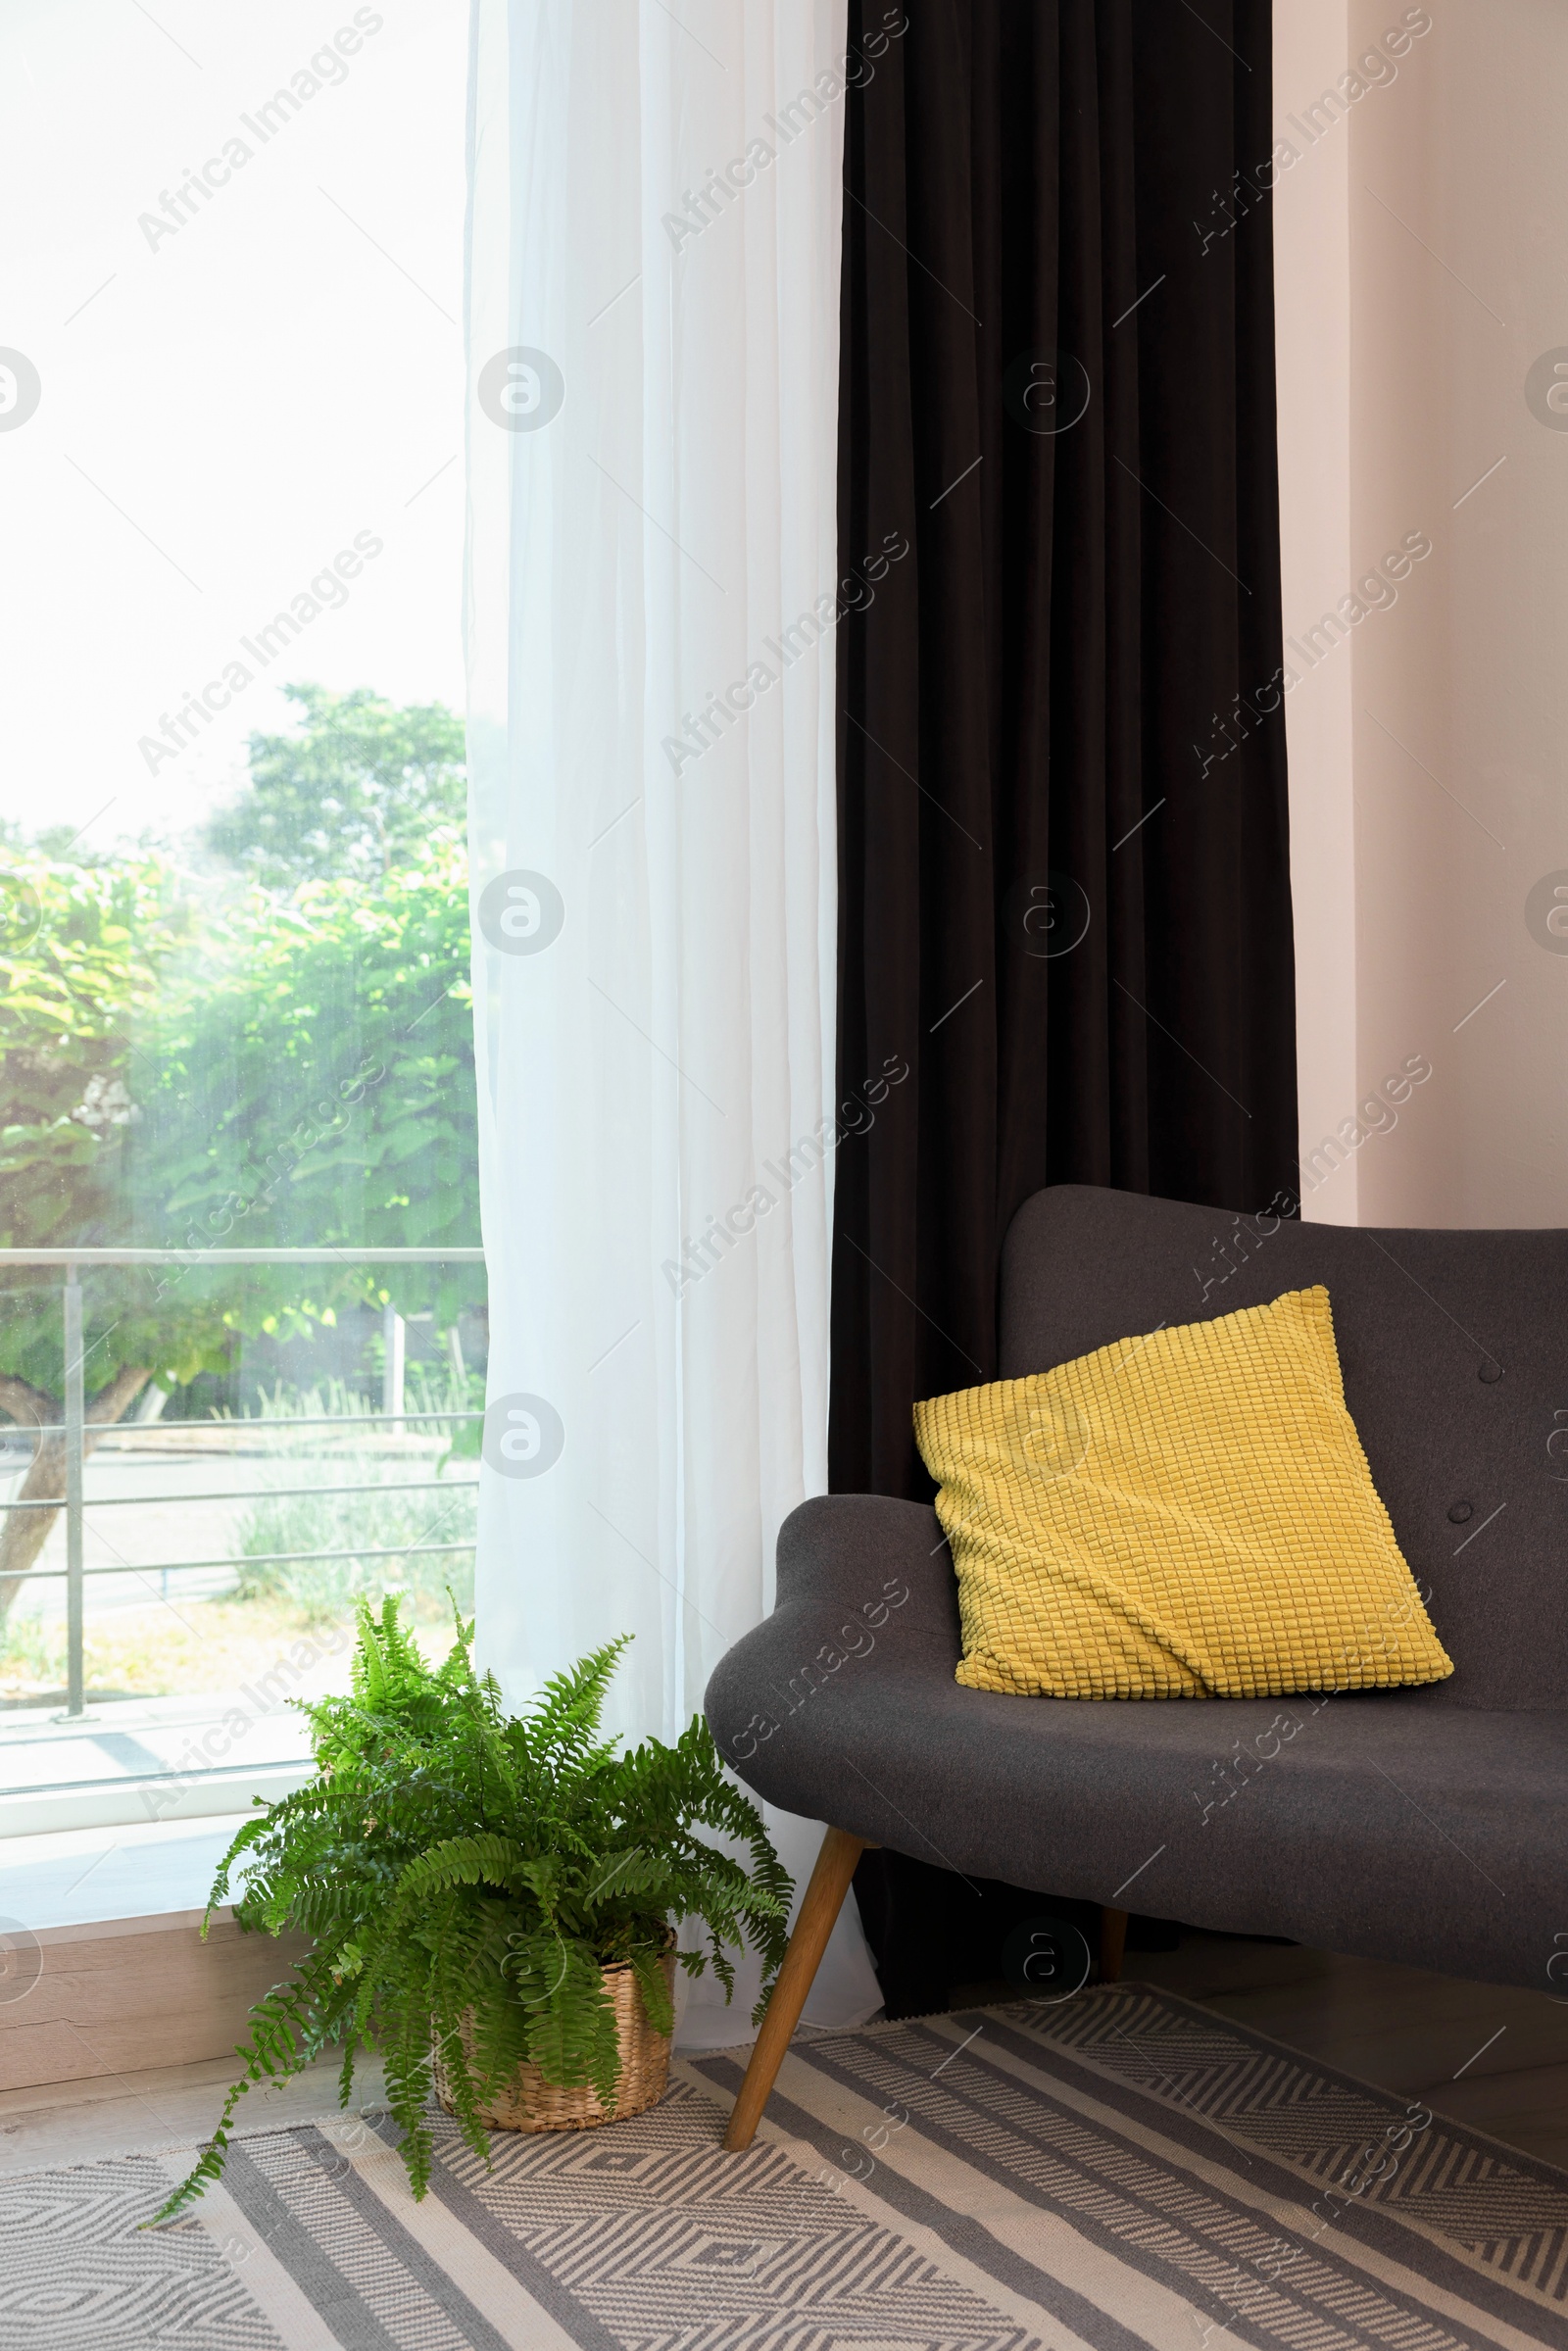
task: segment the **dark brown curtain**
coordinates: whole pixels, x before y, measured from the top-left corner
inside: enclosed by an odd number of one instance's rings
[[[1089,1181],[1250,1210],[1296,1183],[1295,1021],[1282,697],[1271,245],[1270,0],[849,0],[853,89],[846,116],[840,476],[840,571],[868,585],[840,630],[839,1081],[852,1135],[836,1154],[830,1460],[834,1490],[928,1495],[909,1426],[913,1399],[995,1377],[999,1247],[1018,1203],[1047,1182]]]

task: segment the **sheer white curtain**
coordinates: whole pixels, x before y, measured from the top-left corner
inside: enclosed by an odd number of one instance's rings
[[[825,1488],[834,997],[833,635],[845,0],[475,0],[470,152],[467,639],[482,1201],[492,1315],[477,1599],[480,1649],[514,1702],[584,1651],[621,1633],[636,1636],[615,1684],[614,1728],[672,1738],[693,1715],[714,1662],[771,1604],[775,1533],[796,1501]],[[851,1915],[809,2011],[825,2022],[858,2021],[877,2005],[875,1982]],[[685,2045],[743,2038],[756,1978],[726,2014],[705,1980],[686,2003]],[[820,1832],[775,1821],[785,1860],[800,1877]]]

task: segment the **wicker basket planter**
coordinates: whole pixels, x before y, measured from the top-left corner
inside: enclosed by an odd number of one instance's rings
[[[665,2091],[672,2036],[656,2033],[648,2023],[633,1967],[623,1964],[605,1968],[605,1982],[614,2009],[620,2053],[620,2070],[614,2106],[606,2110],[592,2085],[566,2087],[546,2082],[534,2065],[521,2064],[507,2088],[492,2103],[478,2107],[479,2118],[488,2128],[530,2132],[588,2129],[633,2115],[657,2102]],[[437,2098],[448,2114],[456,2111],[439,2052],[433,2068]],[[662,1962],[667,1990],[672,1993],[675,1964],[673,1936]],[[470,2049],[466,2028],[464,2047]]]

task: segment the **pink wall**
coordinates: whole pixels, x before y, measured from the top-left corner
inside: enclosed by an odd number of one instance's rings
[[[1438,0],[1418,9],[1360,0],[1277,0],[1276,121],[1299,154],[1280,175],[1276,200],[1286,629],[1300,681],[1289,695],[1303,1155],[1330,1137],[1304,1213],[1337,1221],[1459,1225],[1562,1223],[1568,1193],[1568,1116],[1562,1098],[1568,958],[1546,923],[1555,873],[1568,874],[1558,682],[1567,587],[1568,424],[1544,398],[1557,346],[1568,364],[1568,220],[1562,202],[1561,126],[1568,109],[1568,11],[1552,0]],[[1533,365],[1544,379],[1533,409],[1526,392]]]
[[[1351,567],[1349,224],[1348,140],[1330,135],[1313,144],[1288,124],[1343,73],[1348,40],[1348,0],[1278,0],[1274,11],[1276,160],[1274,213],[1284,623],[1288,634],[1308,625],[1346,591]],[[1303,1152],[1338,1130],[1357,1100],[1354,817],[1352,792],[1350,664],[1348,661],[1305,671],[1286,700],[1291,787],[1292,873],[1297,948],[1298,1096]],[[1358,1153],[1349,1153],[1314,1191],[1303,1184],[1303,1213],[1317,1220],[1353,1224],[1357,1214]]]

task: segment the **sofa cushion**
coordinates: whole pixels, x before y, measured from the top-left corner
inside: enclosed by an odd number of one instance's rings
[[[767,1801],[954,1871],[1244,1934],[1284,1935],[1310,1945],[1562,1993],[1568,1971],[1568,1722],[1554,1709],[1494,1712],[1445,1705],[1436,1688],[1187,1705],[1107,1705],[1085,1700],[1020,1699],[959,1687],[956,1582],[943,1534],[930,1507],[880,1496],[812,1499],[792,1514],[779,1539],[779,1598],[773,1614],[729,1652],[710,1679],[705,1706],[717,1743],[749,1786]]]
[[[1014,1694],[1109,1699],[1237,1696],[1436,1682],[1452,1671],[1420,1603],[1345,1404],[1328,1295],[1321,1285],[1223,1316],[1130,1336],[1053,1370],[924,1400],[913,1413],[922,1457],[941,1485],[936,1506],[956,1562],[964,1650],[956,1678],[967,1687]]]

